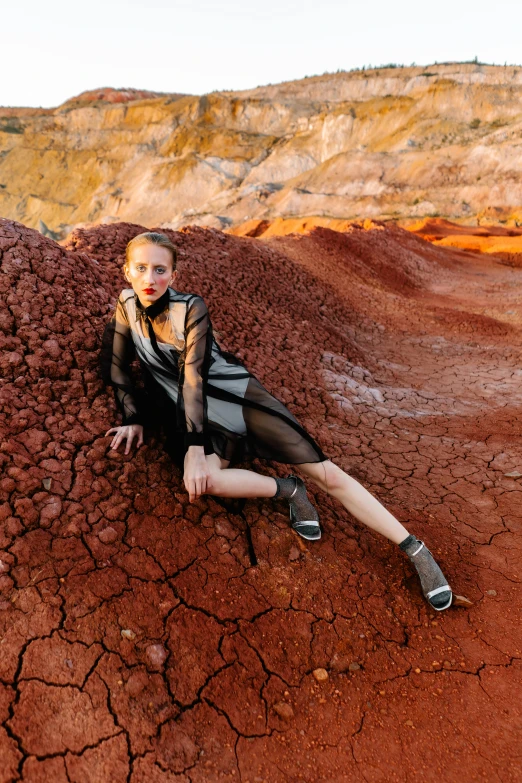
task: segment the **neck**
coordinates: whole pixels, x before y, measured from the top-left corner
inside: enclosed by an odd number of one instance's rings
[[[155,300],[149,303],[140,300],[137,294],[135,294],[137,304],[140,309],[152,317],[160,312],[162,312],[170,298],[169,293],[169,289],[168,286],[163,294]]]

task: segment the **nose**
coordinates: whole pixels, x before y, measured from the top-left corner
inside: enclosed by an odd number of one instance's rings
[[[145,280],[146,284],[154,285],[155,281],[154,280],[154,275],[152,267],[148,267],[146,272],[145,275]]]

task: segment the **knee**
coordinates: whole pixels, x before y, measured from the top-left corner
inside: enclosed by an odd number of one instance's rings
[[[221,469],[210,469],[207,484],[207,489],[206,494],[212,494],[220,490],[220,479]]]
[[[327,494],[335,495],[341,491],[346,490],[351,478],[340,468],[333,463],[330,462],[327,467],[325,481]]]
[[[320,463],[316,463],[313,467],[313,473],[309,474],[313,481],[326,493],[334,496],[341,491],[347,488],[350,477],[339,467],[330,461]]]
[[[209,463],[209,474],[210,472],[209,486],[206,494],[220,494],[223,484],[222,478],[227,469],[227,465],[225,459],[220,462]]]

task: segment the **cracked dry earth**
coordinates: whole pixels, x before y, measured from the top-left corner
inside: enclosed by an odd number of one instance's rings
[[[169,233],[180,249],[180,289],[200,292],[208,302],[218,342],[233,352],[297,415],[333,460],[358,478],[434,550],[455,591],[473,600],[473,607],[435,614],[424,601],[410,563],[397,548],[355,522],[337,501],[309,485],[320,510],[325,533],[320,543],[306,545],[289,529],[283,503],[249,499],[243,508],[205,495],[190,505],[179,474],[154,436],[137,457],[110,454],[104,432],[117,421],[113,402],[100,383],[96,366],[100,335],[122,283],[118,270],[126,242],[142,228],[127,223],[74,232],[65,248],[16,222],[0,221],[2,468],[0,483],[0,782],[180,783],[318,781],[518,781],[522,778],[520,732],[522,728],[520,588],[521,459],[520,270],[483,257],[432,245],[406,231],[376,224],[341,234],[319,228],[308,235],[261,240],[237,238],[197,227]],[[284,476],[287,466],[256,461],[253,468]],[[246,524],[250,526],[257,567],[247,546]],[[312,672],[325,668],[329,678],[318,682]]]

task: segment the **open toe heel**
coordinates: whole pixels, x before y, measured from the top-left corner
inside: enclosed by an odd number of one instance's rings
[[[442,611],[450,607],[452,603],[453,598],[453,594],[449,585],[445,585],[428,592],[425,596],[430,605],[434,610],[438,611]],[[445,592],[449,592],[449,598],[445,604],[441,606],[438,606],[432,602],[432,598]]]
[[[295,516],[295,512],[291,504],[290,507],[290,519],[292,528],[304,539],[312,541],[319,540],[322,534],[321,529],[318,522],[314,520],[310,520],[298,521]]]

